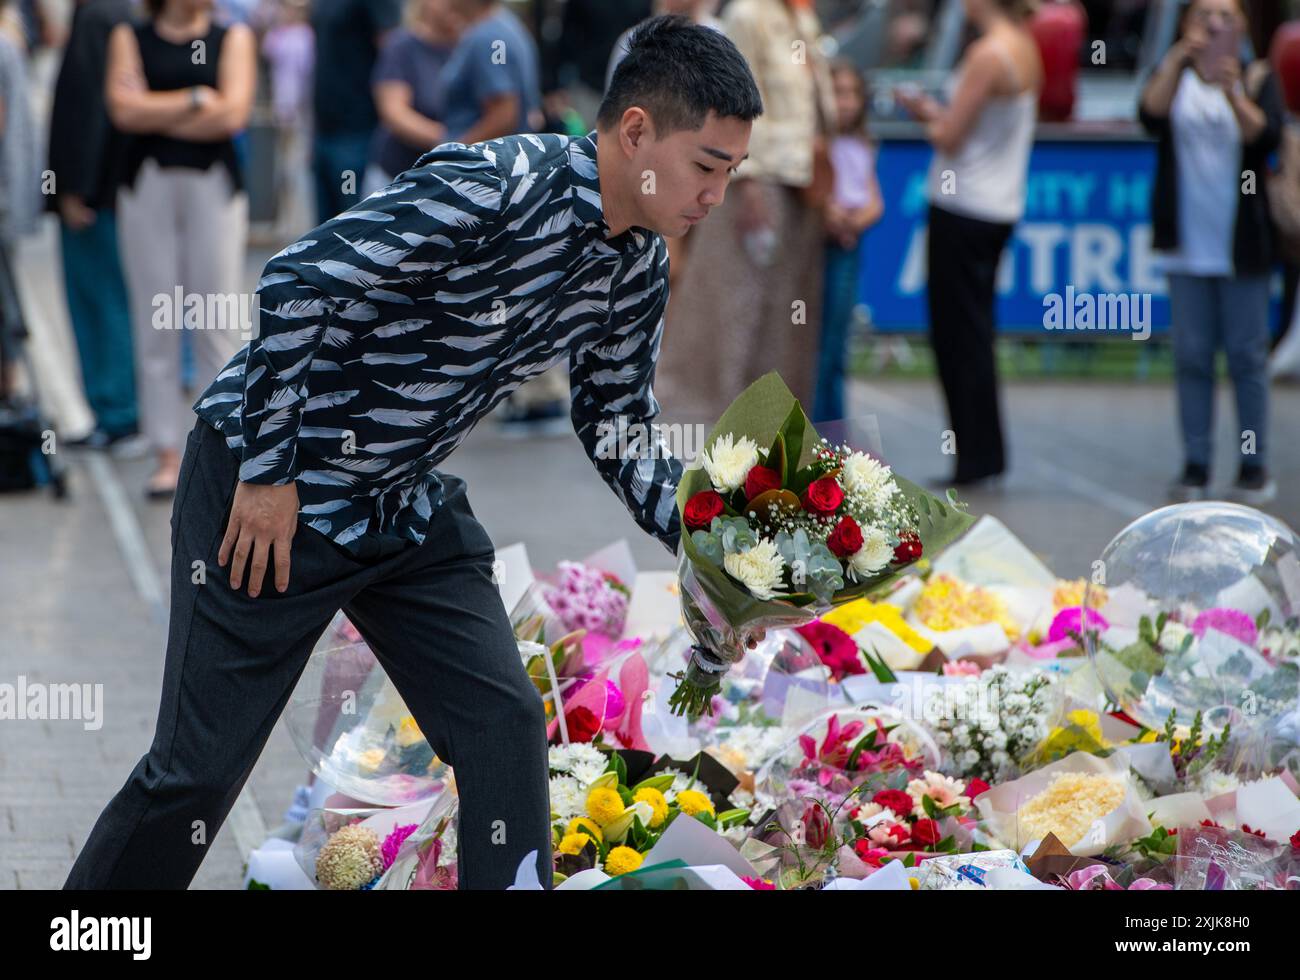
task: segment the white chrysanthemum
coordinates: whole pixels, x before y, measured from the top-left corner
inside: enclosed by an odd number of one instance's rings
[[[729,433],[718,437],[711,450],[704,451],[701,456],[702,463],[715,489],[725,493],[732,492],[742,486],[749,471],[759,461],[757,443],[745,436],[733,442],[733,436]]]
[[[866,578],[878,573],[885,568],[893,557],[893,550],[890,545],[888,537],[883,529],[873,526],[864,526],[862,530],[863,536],[863,543],[860,549],[849,558],[850,571],[860,578]]]
[[[550,778],[550,802],[551,810],[558,814],[558,819],[566,821],[574,817],[585,813],[586,799],[586,787],[572,776],[556,776]]]
[[[861,452],[853,452],[844,461],[841,474],[841,482],[848,493],[862,496],[871,508],[882,509],[887,506],[897,490],[890,467]]]
[[[1166,653],[1176,652],[1180,649],[1187,636],[1191,634],[1191,630],[1181,623],[1171,620],[1167,620],[1164,625],[1158,638],[1158,646]]]
[[[1215,769],[1207,769],[1200,774],[1197,780],[1198,789],[1204,797],[1210,798],[1230,792],[1240,787],[1240,782],[1235,775]]]
[[[744,585],[757,599],[766,600],[785,594],[781,590],[784,561],[775,544],[771,541],[763,540],[744,552],[725,554],[723,563],[725,571]]]
[[[606,765],[603,761],[596,763],[584,761],[573,762],[571,773],[582,785],[589,786],[606,771]]]

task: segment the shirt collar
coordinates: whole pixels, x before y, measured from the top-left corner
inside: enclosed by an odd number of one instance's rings
[[[635,226],[612,238],[608,237],[610,228],[605,219],[600,189],[597,159],[597,131],[593,128],[586,136],[572,138],[569,145],[572,177],[572,205],[575,216],[602,242],[614,250],[625,253],[640,253],[649,245],[651,233],[646,229]]]

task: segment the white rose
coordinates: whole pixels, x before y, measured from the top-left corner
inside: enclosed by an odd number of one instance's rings
[[[767,600],[785,593],[781,591],[784,561],[774,543],[764,540],[744,552],[724,555],[724,568],[727,573],[742,583],[758,599]]]
[[[715,489],[728,493],[742,486],[750,469],[758,463],[758,447],[753,440],[743,437],[733,443],[733,436],[729,433],[718,437],[711,449],[702,453],[702,463]]]

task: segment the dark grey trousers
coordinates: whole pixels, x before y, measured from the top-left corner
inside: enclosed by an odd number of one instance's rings
[[[440,473],[447,491],[423,545],[377,536],[368,557],[357,559],[323,535],[301,523],[292,542],[290,584],[286,593],[276,591],[270,566],[259,597],[233,590],[217,558],[237,483],[238,461],[216,429],[199,419],[187,442],[172,515],[171,612],[160,708],[153,744],[98,819],[68,877],[65,888],[187,888],[255,764],[316,643],[339,608],[349,616],[393,682],[437,755],[453,767],[459,799],[458,860],[460,888],[499,889],[511,883],[524,856],[536,849],[539,879],[550,888],[552,861],[545,720],[541,697],[526,675],[492,571],[494,546],[470,508],[463,479]],[[206,583],[194,584],[194,562],[206,563]]]

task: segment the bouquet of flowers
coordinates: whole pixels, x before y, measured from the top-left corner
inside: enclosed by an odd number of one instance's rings
[[[921,557],[945,548],[973,522],[950,498],[947,504],[900,477],[872,456],[820,440],[800,405],[774,371],[757,380],[730,406],[710,433],[701,466],[686,471],[677,491],[683,531],[677,556],[683,617],[696,642],[690,663],[669,703],[676,714],[698,715],[708,711],[721,674],[743,656],[747,640],[762,630],[805,625],[830,609],[889,583]]]

